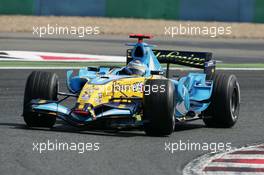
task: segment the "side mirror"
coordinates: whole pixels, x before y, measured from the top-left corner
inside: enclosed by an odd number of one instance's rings
[[[86,68],[88,69],[86,70],[91,71],[99,72],[97,71],[99,71],[99,67],[91,66]]]
[[[162,71],[151,71],[150,74],[153,75],[164,75],[164,72]]]

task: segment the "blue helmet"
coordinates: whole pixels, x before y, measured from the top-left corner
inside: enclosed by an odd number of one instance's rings
[[[145,64],[144,64],[139,60],[133,60],[129,62],[127,66],[127,67],[131,72],[131,73],[135,75],[139,75],[143,76],[146,72],[146,68],[147,69]]]

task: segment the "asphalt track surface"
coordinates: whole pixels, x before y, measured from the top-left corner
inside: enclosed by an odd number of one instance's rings
[[[125,56],[127,47],[124,43],[136,41],[133,39],[129,39],[128,36],[107,36],[103,35],[95,36],[87,36],[83,38],[79,38],[56,36],[49,36],[40,38],[31,34],[24,33],[20,34],[10,33],[0,33],[0,50],[15,50],[56,52],[75,53],[81,53],[105,55],[110,55]],[[264,40],[250,39],[228,39],[212,38],[208,39],[190,38],[172,38],[168,37],[155,37],[148,42],[157,46],[157,49],[184,50],[206,52],[212,52],[215,59],[224,63],[264,63],[264,54],[263,50]]]
[[[233,129],[222,129],[206,128],[201,120],[177,125],[176,130],[170,137],[148,137],[141,131],[130,131],[112,132],[100,130],[85,131],[66,125],[59,120],[53,129],[30,129],[26,127],[21,114],[25,81],[31,70],[0,70],[0,170],[1,174],[87,174],[91,175],[104,174],[123,174],[132,175],[136,174],[153,175],[167,174],[171,175],[180,174],[186,164],[198,156],[209,152],[207,151],[177,151],[172,154],[164,150],[166,142],[177,143],[181,142],[202,143],[226,143],[231,142],[232,147],[239,147],[248,144],[263,143],[264,106],[264,71],[225,71],[237,75],[240,83],[242,100],[239,120]],[[0,36],[0,50],[24,50],[81,53],[115,55],[124,55],[127,47],[123,44],[130,40],[125,36],[104,36],[81,39],[49,38],[34,38],[27,34],[2,34]],[[216,59],[228,63],[264,63],[263,40],[227,40],[213,39],[209,40],[203,39],[167,39],[155,38],[150,42],[164,49],[172,49],[202,51],[209,51],[214,53]],[[33,150],[33,142],[47,142],[47,140],[61,142],[100,143],[99,151],[86,152],[81,154],[75,151],[53,151],[40,153]],[[59,76],[62,90],[66,90],[65,83],[65,70],[50,70],[56,72]],[[177,70],[174,74],[180,74]]]
[[[0,70],[0,158],[0,170],[1,174],[40,174],[87,174],[92,175],[105,174],[110,175],[122,174],[133,175],[137,174],[152,175],[168,174],[171,175],[180,174],[185,165],[190,161],[200,155],[207,153],[209,151],[176,151],[172,154],[165,150],[165,142],[177,143],[182,142],[205,143],[225,143],[230,142],[233,147],[238,147],[248,144],[263,142],[264,105],[263,101],[264,97],[264,71],[225,71],[228,73],[235,73],[240,81],[242,102],[241,104],[240,117],[237,124],[231,129],[222,129],[206,128],[201,120],[189,123],[177,125],[175,132],[169,137],[148,137],[141,131],[128,131],[112,132],[100,130],[95,130],[85,131],[66,125],[62,122],[58,121],[53,129],[30,129],[26,127],[22,117],[20,117],[22,110],[22,105],[25,81],[28,75],[33,70]],[[100,147],[99,151],[86,152],[81,154],[75,151],[53,151],[40,153],[33,150],[33,142],[47,142],[47,140],[61,142],[80,142],[91,143],[100,142]],[[65,90],[65,70],[54,71],[59,75],[60,79],[61,90]],[[176,71],[171,74],[177,74],[180,72]]]

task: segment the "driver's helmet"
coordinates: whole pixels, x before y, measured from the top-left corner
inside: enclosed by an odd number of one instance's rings
[[[132,74],[137,75],[141,75],[141,76],[145,74],[146,72],[146,68],[145,64],[144,64],[139,60],[133,60],[129,62],[127,66],[127,67],[131,72]]]

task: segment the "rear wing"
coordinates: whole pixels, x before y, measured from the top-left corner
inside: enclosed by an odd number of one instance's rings
[[[202,69],[203,69],[205,74],[207,75],[207,79],[211,79],[211,78],[215,71],[215,62],[212,58],[212,53],[206,52],[198,52],[182,51],[162,50],[153,50],[153,52],[156,56],[159,62],[161,63],[165,63],[167,64],[167,68],[166,77],[169,77],[169,65],[172,64],[176,64],[195,68]],[[127,63],[131,61],[132,59],[132,49],[128,49],[127,52]]]

